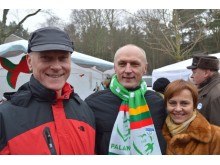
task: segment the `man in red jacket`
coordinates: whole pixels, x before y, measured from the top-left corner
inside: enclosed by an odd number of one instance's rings
[[[95,126],[93,113],[91,110],[80,98],[74,91],[70,84],[66,82],[70,74],[71,66],[71,54],[74,49],[73,45],[67,33],[57,28],[48,27],[39,29],[33,32],[29,40],[27,60],[28,65],[33,74],[30,79],[30,81],[21,86],[16,93],[11,96],[11,100],[7,101],[0,105],[0,154],[36,154],[40,155],[45,154],[94,154]]]

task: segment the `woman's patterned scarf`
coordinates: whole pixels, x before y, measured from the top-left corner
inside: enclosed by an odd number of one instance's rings
[[[175,124],[169,114],[168,117],[167,115],[166,122],[167,126],[172,136],[176,136],[175,135],[183,132],[187,129],[191,122],[195,119],[197,114],[197,110],[194,110],[193,114],[192,115],[189,119],[184,122],[180,124]]]
[[[122,99],[122,101],[117,118],[114,125],[111,136],[109,147],[109,154],[130,155],[148,155],[152,154],[157,155],[161,154],[161,151],[159,145],[157,136],[151,116],[149,108],[144,97],[144,95],[147,90],[147,86],[145,81],[141,79],[140,88],[134,91],[129,91],[122,86],[118,81],[116,75],[114,75],[111,82],[110,87],[111,90],[114,94]]]

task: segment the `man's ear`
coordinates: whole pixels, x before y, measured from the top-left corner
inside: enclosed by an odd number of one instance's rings
[[[207,69],[205,69],[204,72],[204,77],[206,78],[210,77],[211,73],[212,73],[211,70]]]
[[[27,54],[26,57],[27,64],[29,68],[29,69],[31,72],[33,68],[32,67],[31,62],[31,58],[29,54]]]
[[[114,63],[114,70],[116,73],[116,67]]]
[[[147,70],[148,64],[146,64],[144,70],[144,74],[147,74]]]

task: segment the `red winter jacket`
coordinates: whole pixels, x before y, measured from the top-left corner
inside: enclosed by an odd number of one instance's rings
[[[0,154],[18,154],[22,155],[33,154],[37,155],[46,154],[94,154],[95,132],[95,126],[93,113],[86,103],[81,100],[77,94],[73,93],[70,85],[66,83],[63,89],[63,95],[57,99],[55,92],[45,88],[32,76],[30,81],[19,88],[19,90],[12,96],[10,101],[6,101],[4,104],[0,105]]]

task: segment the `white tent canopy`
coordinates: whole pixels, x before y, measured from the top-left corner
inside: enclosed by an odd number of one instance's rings
[[[81,53],[74,51],[71,56],[73,62],[78,65],[88,68],[94,67],[95,65],[98,70],[105,71],[113,68],[113,63],[108,61],[107,61],[94,57]],[[11,57],[19,55],[27,52],[28,41],[26,40],[18,40],[20,41],[16,41],[0,45],[0,57]]]
[[[186,68],[186,67],[191,65],[192,63],[192,58],[187,60],[186,60],[169,65],[156,69],[153,70],[152,75],[152,86],[156,79],[157,79],[161,77],[165,77],[169,79],[171,81],[178,79],[181,79],[188,80],[192,72],[191,70]],[[220,61],[220,53],[216,53],[218,54],[212,54],[210,55],[217,57]]]
[[[93,93],[95,88],[99,87],[102,81],[108,76],[114,73],[113,68],[113,63],[97,58],[74,51],[71,56],[72,61],[71,66],[71,72],[70,76],[67,81],[74,87],[75,92],[79,94],[79,95],[82,99],[86,98],[89,94]],[[6,58],[15,64],[18,64],[23,56],[24,56],[27,50],[28,41],[24,40],[21,40],[17,41],[1,45],[0,46],[0,57],[2,57]],[[8,85],[7,78],[8,71],[1,66],[3,65],[0,65],[0,98],[1,98],[4,92],[11,92],[16,91],[19,87],[30,79],[30,74],[23,73],[21,72],[18,77],[16,85],[16,88],[14,89]]]
[[[89,68],[95,66],[97,67],[95,68],[101,71],[105,71],[113,68],[113,63],[111,62],[106,61],[98,58],[87,55],[74,51],[72,54],[72,61],[76,64],[83,67]]]

